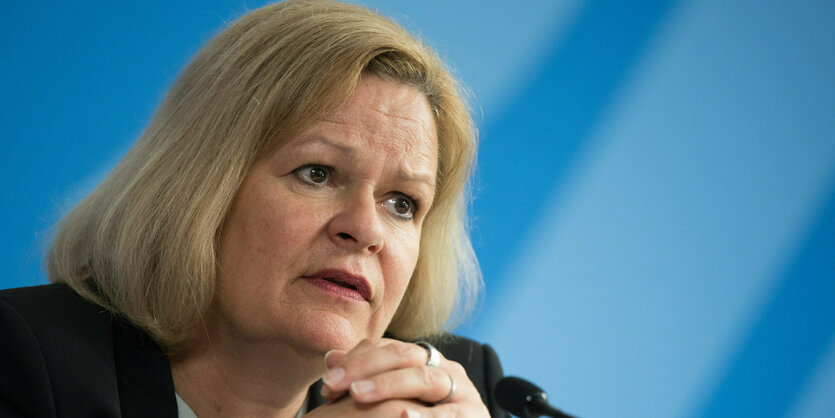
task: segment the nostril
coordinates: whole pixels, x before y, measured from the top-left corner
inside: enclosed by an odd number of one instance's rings
[[[356,240],[354,237],[349,234],[344,232],[341,232],[336,235],[339,237],[346,240]]]

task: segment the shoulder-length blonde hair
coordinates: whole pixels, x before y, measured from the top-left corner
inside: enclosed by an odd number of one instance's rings
[[[186,67],[161,104],[145,132],[104,181],[60,222],[46,260],[50,281],[68,283],[77,293],[143,328],[168,349],[184,343],[209,307],[215,292],[218,235],[233,197],[254,162],[286,139],[337,108],[350,97],[362,73],[370,73],[391,82],[414,86],[426,96],[436,119],[439,148],[436,199],[424,222],[419,259],[409,286],[387,332],[404,339],[437,334],[455,313],[464,313],[479,289],[480,276],[466,228],[467,181],[475,158],[476,140],[472,119],[456,83],[436,54],[396,24],[361,7],[328,1],[288,1],[249,12],[209,42]]]

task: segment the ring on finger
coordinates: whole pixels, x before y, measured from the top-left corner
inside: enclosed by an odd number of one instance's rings
[[[433,404],[438,405],[446,403],[453,399],[456,389],[456,385],[454,379],[451,374],[447,373],[448,376],[450,381],[450,390],[447,396],[443,399]]]
[[[434,367],[438,367],[440,363],[440,352],[432,345],[425,341],[421,341],[416,343],[418,345],[422,347],[427,350],[428,354],[428,359],[425,366]]]

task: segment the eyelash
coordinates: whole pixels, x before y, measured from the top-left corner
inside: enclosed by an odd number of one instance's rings
[[[306,170],[317,168],[323,170],[325,173],[325,182],[329,181],[333,174],[333,168],[325,165],[311,164],[310,164],[299,167],[293,171],[298,181],[308,186],[318,188],[326,186],[326,183],[318,183],[313,181],[310,177],[303,174]],[[385,200],[387,202],[401,197],[407,199],[411,206],[411,215],[402,215],[392,210],[388,211],[396,218],[403,221],[411,221],[418,214],[421,208],[421,201],[416,198],[400,192],[396,192],[394,196],[390,197]]]

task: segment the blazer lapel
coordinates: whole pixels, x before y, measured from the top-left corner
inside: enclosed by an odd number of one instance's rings
[[[117,374],[120,402],[122,417],[144,417],[177,418],[178,414],[173,382],[168,358],[157,344],[146,334],[122,321],[114,321],[113,327],[114,349],[114,357]]]
[[[321,395],[322,382],[321,379],[315,382],[308,390],[308,406],[307,410],[310,411],[326,403],[326,401]]]

